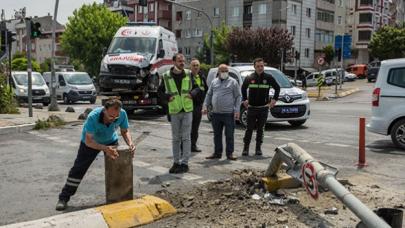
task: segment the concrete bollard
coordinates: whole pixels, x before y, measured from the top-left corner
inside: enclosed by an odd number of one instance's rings
[[[105,174],[106,196],[106,200],[107,204],[113,203],[130,200],[133,200],[133,166],[132,157],[130,152],[127,146],[123,147],[119,146],[118,149],[119,157],[115,160],[113,160],[107,156],[105,156]]]

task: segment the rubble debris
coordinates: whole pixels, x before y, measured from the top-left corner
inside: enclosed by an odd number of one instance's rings
[[[333,215],[337,215],[338,213],[338,209],[335,207],[331,207],[333,208],[330,208],[324,211],[326,212],[323,213]]]
[[[68,106],[65,111],[65,112],[69,112],[74,113],[75,111],[75,109],[73,108],[74,107]]]

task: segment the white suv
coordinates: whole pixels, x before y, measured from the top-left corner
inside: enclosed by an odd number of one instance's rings
[[[279,99],[274,108],[269,111],[267,122],[280,122],[287,121],[294,126],[299,126],[304,124],[310,115],[310,102],[306,92],[292,85],[287,76],[285,76],[282,72],[275,68],[269,67],[265,67],[265,72],[271,74],[279,84],[281,86]],[[236,79],[241,87],[244,79],[255,71],[254,67],[251,65],[240,65],[229,67],[230,76]],[[241,114],[240,123],[245,126],[247,125],[247,109],[241,104]],[[209,86],[217,74],[219,68],[211,68],[208,74],[207,83]],[[275,90],[271,89],[268,96],[273,96]],[[208,117],[210,120],[210,113]]]
[[[367,125],[367,129],[372,132],[385,135],[390,135],[394,144],[403,149],[405,149],[405,58],[400,59],[395,59],[382,61],[373,93],[372,108],[372,115],[371,122]]]

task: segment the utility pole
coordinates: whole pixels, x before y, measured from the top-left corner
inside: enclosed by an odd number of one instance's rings
[[[299,59],[295,60],[298,61],[299,61],[298,68],[301,68],[301,59],[302,51],[301,53],[302,41],[302,32],[303,16],[303,1],[305,0],[301,0],[301,4],[300,21],[300,27],[299,44]],[[297,66],[295,66],[294,79],[294,83],[297,84]]]
[[[48,108],[49,111],[60,111],[60,110],[57,103],[56,94],[56,85],[55,66],[55,41],[56,37],[55,33],[56,27],[56,23],[58,8],[59,0],[56,0],[54,13],[52,25],[52,35],[51,62],[51,102]]]
[[[26,31],[27,51],[27,63],[28,83],[28,101],[29,117],[33,117],[32,102],[32,74],[31,55],[31,20],[30,18],[26,18],[25,20],[26,24]]]
[[[166,2],[171,3],[175,5],[178,5],[183,7],[186,8],[193,10],[202,14],[207,17],[208,20],[210,24],[211,29],[210,36],[210,50],[211,48],[210,55],[210,62],[213,66],[214,62],[214,55],[213,38],[213,28],[214,30],[213,22],[209,15],[204,11],[196,8],[170,0],[166,0]]]

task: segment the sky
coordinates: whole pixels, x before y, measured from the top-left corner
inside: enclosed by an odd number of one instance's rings
[[[0,0],[0,10],[3,9],[5,10],[5,15],[6,19],[11,19],[14,15],[14,10],[17,10],[21,8],[26,7],[27,16],[45,16],[49,13],[53,16],[55,4],[55,0]],[[74,10],[81,7],[84,4],[89,4],[94,2],[101,3],[104,1],[102,0],[59,0],[59,7],[57,17],[57,21],[62,24],[66,24],[68,17],[72,15]]]

